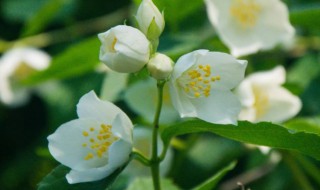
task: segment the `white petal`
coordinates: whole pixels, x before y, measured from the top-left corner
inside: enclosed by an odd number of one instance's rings
[[[204,55],[199,57],[197,61],[198,64],[202,64],[204,65],[208,64],[211,65],[211,76],[220,76],[220,80],[213,83],[212,84],[212,89],[220,89],[229,90],[234,88],[235,87],[243,80],[245,71],[247,65],[247,61],[239,61],[230,55],[225,53],[215,52],[208,52]]]
[[[121,50],[121,52],[125,52],[133,56],[129,56],[131,57],[139,60],[141,59],[141,55],[147,55],[149,52],[149,42],[142,32],[141,32],[137,29],[129,26],[123,25],[119,25],[111,29],[114,34],[117,38],[119,42],[119,43],[116,44],[115,49],[117,50]],[[149,55],[144,57],[146,58],[144,59],[148,59]]]
[[[109,167],[111,166],[107,166],[103,168],[93,168],[89,170],[83,171],[71,170],[66,176],[68,183],[71,184],[79,183],[84,182],[88,182],[100,180],[108,176],[114,172],[117,168]]]
[[[286,6],[282,1],[278,0],[271,0],[269,1],[260,1],[261,5],[265,11],[262,11],[260,17],[261,22],[257,23],[258,24],[255,29],[257,34],[263,34],[263,37],[258,37],[261,42],[261,49],[268,49],[272,48],[277,44],[281,42],[286,42],[294,37],[294,29],[290,23],[289,20],[288,8]],[[269,29],[266,29],[266,25],[267,27]]]
[[[239,101],[236,96],[229,91],[215,91],[210,94],[210,96],[206,98],[207,97],[196,98],[190,99],[195,108],[197,113],[197,117],[201,119],[211,123],[224,124],[237,124],[237,119],[241,109],[241,105]]]
[[[131,144],[132,144],[132,136],[133,124],[132,124],[130,119],[125,115],[121,114],[118,114],[115,118],[112,124],[112,131],[114,135]]]
[[[116,168],[121,166],[125,164],[129,159],[129,155],[131,154],[132,150],[132,143],[133,142],[129,143],[121,139],[112,144],[110,147],[109,152],[109,161],[108,165],[110,165],[110,167],[114,167]]]
[[[251,82],[252,84],[259,85],[274,86],[278,85],[278,86],[283,84],[285,81],[285,76],[286,76],[284,67],[282,66],[278,66],[273,69],[269,71],[259,72],[257,72],[252,74],[244,80]]]
[[[248,107],[253,106],[253,105],[255,101],[254,93],[252,87],[252,85],[250,81],[245,79],[241,83],[235,90],[235,94],[236,94],[240,101],[243,106]]]
[[[267,110],[260,118],[257,118],[257,121],[267,121],[278,122],[282,122],[295,116],[300,110],[302,105],[300,99],[294,95],[284,88],[282,87],[272,87],[274,88],[269,88],[265,91],[269,97]]]
[[[219,36],[222,40],[231,50],[232,55],[236,56],[236,57],[257,52],[259,50],[263,50],[273,48],[277,43],[284,42],[292,38],[294,31],[293,27],[290,25],[288,17],[288,11],[285,5],[279,0],[273,0],[269,1],[259,0],[254,1],[259,5],[260,9],[258,12],[255,25],[247,28],[239,25],[230,13],[230,8],[233,1],[229,0],[206,0],[207,10],[209,19],[216,29]]]
[[[256,109],[255,111],[254,107],[243,107],[241,110],[241,111],[238,117],[239,120],[245,120],[253,122],[256,122]]]
[[[88,119],[77,119],[66,123],[60,126],[52,135],[48,136],[49,146],[49,150],[53,157],[61,163],[67,166],[76,170],[86,170],[93,167],[100,167],[107,164],[108,160],[107,159],[99,158],[95,158],[88,160],[84,159],[89,152],[90,151],[89,147],[83,147],[83,143],[88,143],[88,138],[82,135],[84,131],[89,131],[90,127],[100,126],[101,123],[94,120]]]
[[[181,74],[187,70],[196,63],[200,56],[204,56],[208,51],[209,50],[197,50],[190,53],[184,55],[179,58],[174,67],[174,70],[172,74],[171,80],[175,80],[181,76]]]
[[[90,92],[82,96],[77,105],[77,113],[80,119],[81,118],[91,118],[100,121],[102,121],[107,124],[111,124],[111,123],[115,118],[117,114],[123,114],[125,113],[116,106],[110,102],[105,101],[101,101],[96,95],[94,91],[90,91]]]
[[[140,70],[147,62],[149,57],[145,55],[140,56],[136,56],[136,58],[132,57],[135,56],[132,54],[126,53],[116,53],[118,54],[114,57],[113,64],[114,65],[107,65],[112,69],[115,71],[125,73],[136,72]],[[127,56],[130,55],[131,57]],[[139,58],[141,59],[136,59]]]
[[[48,67],[51,60],[50,56],[46,53],[42,51],[32,48],[25,48],[21,51],[23,51],[23,57],[22,57],[26,63],[32,67],[37,70],[43,70],[47,68]]]
[[[172,103],[175,108],[179,113],[181,117],[196,117],[197,115],[195,107],[192,104],[187,96],[182,90],[180,86],[178,85],[176,81],[171,80],[170,83],[170,95]]]
[[[140,30],[145,34],[149,33],[148,32],[149,27],[153,19],[155,19],[155,21],[161,33],[164,28],[164,20],[163,16],[158,9],[153,3],[151,0],[143,0],[140,5],[137,12],[136,18],[139,25]]]

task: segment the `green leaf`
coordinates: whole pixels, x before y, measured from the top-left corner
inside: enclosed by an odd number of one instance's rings
[[[43,5],[40,10],[27,21],[23,30],[22,36],[25,36],[35,34],[39,32],[46,27],[49,23],[51,21],[56,17],[57,13],[62,8],[71,1],[69,0],[68,1],[62,0],[50,0]]]
[[[312,80],[301,96],[303,106],[302,109],[301,113],[302,113],[305,115],[315,115],[320,114],[320,90],[319,86],[320,82],[320,75],[319,75],[314,79]]]
[[[155,20],[155,17],[154,17],[151,22],[148,28],[147,34],[147,38],[152,41],[153,40],[157,40],[161,34],[162,31],[160,29]]]
[[[311,81],[319,75],[320,71],[320,67],[318,66],[319,64],[317,60],[317,57],[312,54],[307,54],[297,61],[289,71],[288,73],[287,80],[290,83],[294,83],[298,85],[303,89],[304,89],[309,85]]]
[[[291,120],[284,125],[286,128],[295,130],[300,132],[311,133],[316,134],[320,136],[320,116],[316,117],[304,118],[298,118]]]
[[[165,54],[171,58],[171,59],[176,60],[181,56],[200,47],[203,43],[207,41],[214,35],[212,31],[211,27],[202,27],[204,28],[199,28],[185,32],[180,32],[179,35],[173,34],[165,35],[160,38],[159,49],[159,51]],[[197,35],[193,34],[197,33]]]
[[[320,160],[320,138],[318,135],[301,132],[289,131],[285,128],[281,126],[267,122],[262,122],[255,124],[245,121],[239,121],[238,126],[230,125],[222,125],[209,123],[201,120],[189,120],[181,123],[164,129],[161,135],[166,148],[169,144],[172,137],[179,135],[191,133],[202,132],[211,132],[224,137],[242,142],[259,145],[269,146],[271,147],[298,151],[305,154],[313,157]]]
[[[60,54],[54,57],[51,64],[49,68],[43,71],[38,72],[32,75],[28,78],[23,81],[23,84],[29,85],[33,85],[52,79],[62,79],[76,76],[81,75],[94,70],[94,69],[99,63],[98,59],[99,49],[99,42],[97,37],[92,37],[77,44],[73,45],[69,48]]]
[[[201,0],[194,0],[190,1],[182,0],[173,0],[175,1],[169,0],[154,0],[155,5],[156,4],[160,11],[164,11],[166,21],[171,25],[171,26],[176,27],[178,23],[192,14],[200,10],[203,6],[203,1]]]
[[[314,3],[316,4],[311,4],[307,6],[303,7],[299,7],[299,8],[290,12],[290,20],[293,25],[298,25],[304,27],[309,28],[313,30],[320,30],[320,28],[318,20],[314,18],[319,18],[320,16],[320,4],[318,3]]]
[[[199,187],[194,188],[194,190],[210,190],[214,189],[219,181],[230,171],[235,167],[237,162],[235,161],[234,161],[230,163],[230,164],[223,168],[219,171],[212,177],[203,183],[198,186]]]
[[[142,178],[136,178],[130,185],[127,189],[128,190],[149,190],[153,189],[153,182],[151,178],[147,178],[146,177]],[[168,190],[179,190],[179,188],[178,188],[173,184],[171,180],[165,179],[161,179],[161,189]]]
[[[97,190],[104,190],[110,187],[124,168],[125,166],[116,170],[111,175],[104,179],[98,181],[82,183],[74,184],[69,184],[66,179],[66,175],[71,170],[67,167],[62,165],[60,165],[57,167],[42,180],[38,185],[38,190],[90,190],[88,189]]]

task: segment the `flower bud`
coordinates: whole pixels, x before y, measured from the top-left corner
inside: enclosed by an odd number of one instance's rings
[[[157,7],[156,7],[152,1],[153,0],[143,0],[140,5],[138,9],[136,17],[139,27],[140,30],[146,35],[149,40],[153,40],[158,39],[162,32],[164,28],[165,24],[164,18]]]
[[[160,80],[168,78],[171,73],[173,69],[173,61],[167,56],[163,54],[157,53],[149,60],[147,67],[152,77],[153,77],[158,80]]]
[[[147,63],[149,59],[150,53],[150,43],[142,32],[132,27],[124,25],[121,25],[114,27],[103,33],[97,34],[102,44],[100,48],[100,53],[99,57],[100,61],[104,63],[111,69],[118,72],[125,73],[131,73],[136,72],[143,68]]]

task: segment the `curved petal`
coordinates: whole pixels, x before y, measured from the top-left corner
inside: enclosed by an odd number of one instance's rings
[[[286,73],[285,75],[285,70],[283,66],[278,66],[273,69],[269,71],[259,72],[254,73],[252,74],[248,77],[245,80],[257,85],[275,86],[279,85],[278,86],[282,85],[285,81]]]
[[[130,142],[130,143],[121,139],[112,144],[110,147],[109,152],[109,161],[108,165],[110,165],[110,167],[114,167],[117,168],[125,164],[129,159],[129,155],[131,154],[132,150],[132,142]]]
[[[90,118],[103,122],[110,125],[115,118],[117,114],[126,114],[116,106],[110,102],[106,101],[101,101],[96,95],[94,91],[90,91],[90,92],[82,96],[77,105],[77,113],[80,119],[81,118]]]
[[[234,88],[235,87],[243,80],[245,71],[247,65],[247,61],[239,61],[230,55],[225,53],[215,52],[208,52],[203,56],[199,57],[197,61],[198,64],[202,64],[204,65],[208,64],[211,65],[211,76],[220,76],[220,80],[212,83],[212,89],[218,89],[229,90]]]
[[[239,101],[236,96],[229,91],[214,91],[209,97],[205,98],[206,97],[196,98],[190,99],[191,103],[193,104],[195,108],[197,113],[197,117],[203,120],[211,123],[224,124],[232,124],[236,125],[237,123],[238,114],[239,114],[241,109],[241,105]]]
[[[253,106],[254,102],[255,102],[255,98],[254,93],[252,87],[252,85],[250,81],[245,79],[241,83],[234,91],[236,95],[239,99],[241,103],[244,107],[248,107]]]
[[[196,117],[197,114],[195,109],[194,105],[190,102],[189,97],[186,96],[184,92],[182,92],[180,88],[176,82],[171,80],[170,83],[169,90],[170,88],[170,95],[172,103],[175,108],[179,113],[181,117]]]
[[[73,184],[75,183],[86,182],[94,181],[102,179],[108,176],[114,172],[115,170],[123,165],[129,160],[129,156],[132,150],[132,144],[130,144],[120,139],[112,144],[110,147],[109,152],[110,157],[109,158],[109,163],[103,167],[95,168],[90,168],[86,170],[79,171],[79,170],[72,169],[66,176],[68,183]]]
[[[47,68],[48,67],[51,60],[50,56],[46,53],[42,51],[32,48],[24,48],[20,50],[24,52],[23,53],[22,61],[24,61],[33,68],[37,70],[43,70]]]
[[[132,136],[133,124],[132,124],[130,119],[125,115],[121,114],[118,114],[115,118],[112,124],[112,131],[114,135],[131,144],[132,144]]]
[[[100,126],[101,123],[91,119],[79,119],[73,120],[62,125],[52,135],[48,136],[49,145],[48,145],[50,153],[52,154],[54,158],[64,165],[76,170],[86,170],[93,167],[100,167],[107,164],[108,160],[104,157],[100,158],[95,157],[89,160],[85,160],[85,157],[92,151],[89,146],[84,147],[83,144],[88,144],[88,138],[83,135],[84,131],[89,131],[91,127]]]
[[[265,92],[267,93],[269,98],[268,102],[268,107],[266,108],[266,112],[259,118],[255,119],[258,121],[267,121],[278,122],[282,122],[294,116],[300,111],[302,104],[299,98],[295,96],[283,87],[273,87],[275,88],[270,88]]]
[[[231,8],[233,1],[229,0],[226,1],[222,0],[206,0],[207,11],[209,19],[216,29],[219,36],[222,40],[231,50],[232,55],[236,56],[236,57],[250,54],[262,49],[269,49],[274,47],[277,43],[285,41],[291,38],[294,33],[294,28],[290,25],[288,17],[288,11],[285,5],[279,0],[274,0],[268,1],[258,0],[254,1],[258,6],[257,14],[253,25],[248,27],[243,27],[231,13]]]
[[[208,50],[197,50],[190,53],[184,55],[179,58],[174,67],[173,74],[172,72],[171,80],[175,80],[181,76],[181,74],[187,70],[195,64],[199,58],[199,57],[203,56],[207,54]]]
[[[266,1],[260,0],[259,4],[264,8],[259,15],[261,22],[257,23],[255,30],[256,34],[263,34],[263,37],[260,37],[259,39],[261,43],[261,49],[268,49],[272,48],[277,44],[281,42],[285,42],[293,38],[295,31],[289,21],[289,12],[287,7],[282,1],[278,0],[274,0]],[[266,29],[266,25],[267,27],[269,29]]]
[[[133,27],[128,26],[124,25],[119,25],[111,29],[112,33],[116,36],[119,42],[120,43],[116,43],[115,49],[120,51],[126,54],[132,55],[132,57],[138,59],[142,55],[148,55],[149,58],[149,42],[143,33],[139,30]],[[135,56],[135,54],[137,54],[140,56]]]
[[[66,178],[69,184],[73,184],[77,183],[95,181],[100,180],[108,176],[114,172],[117,168],[107,166],[103,168],[94,168],[89,170],[83,171],[79,171],[72,169],[66,176]]]

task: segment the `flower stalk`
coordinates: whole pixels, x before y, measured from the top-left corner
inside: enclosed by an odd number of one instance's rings
[[[154,187],[155,190],[159,190],[161,189],[160,182],[159,169],[159,165],[161,161],[158,156],[158,140],[159,120],[162,106],[163,98],[163,88],[165,83],[166,82],[162,80],[158,80],[157,84],[158,92],[158,100],[157,107],[155,115],[153,124],[154,126],[153,130],[152,145],[152,149],[151,166],[151,170]]]

